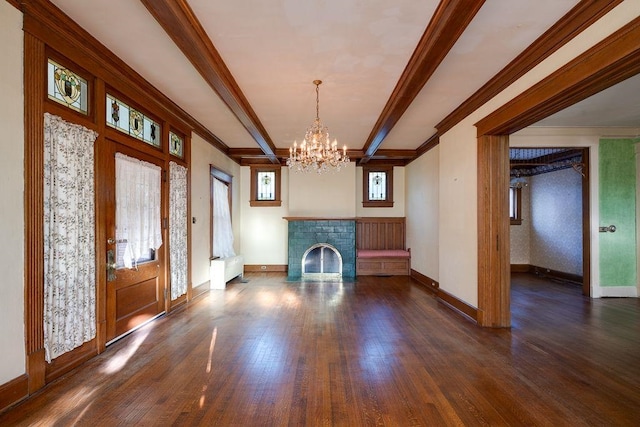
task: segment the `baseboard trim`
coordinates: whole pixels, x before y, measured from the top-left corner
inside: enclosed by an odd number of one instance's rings
[[[582,284],[583,280],[583,276],[570,273],[567,273],[547,268],[534,265],[531,265],[529,272],[536,275],[543,277],[548,277],[562,280],[578,284]]]
[[[437,300],[477,324],[478,314],[478,310],[474,307],[459,299],[453,295],[439,288],[437,296]]]
[[[206,281],[197,286],[192,288],[191,299],[192,300],[204,294],[210,290],[210,281]]]
[[[600,289],[600,297],[637,297],[639,296],[638,292],[638,288],[635,286],[602,286],[598,289]]]
[[[22,374],[22,375],[4,384],[0,385],[0,413],[11,406],[28,397],[28,374]]]
[[[527,273],[531,271],[531,265],[527,264],[511,264],[510,272],[523,273]]]
[[[260,265],[251,265],[245,264],[244,269],[245,272],[284,272],[286,273],[288,269],[288,265],[268,265],[264,264]]]
[[[435,280],[427,276],[420,273],[413,269],[410,269],[410,277],[417,282],[428,291],[436,295],[437,295],[439,287],[439,283]]]

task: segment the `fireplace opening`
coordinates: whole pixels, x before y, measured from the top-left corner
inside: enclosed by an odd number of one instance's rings
[[[342,257],[336,248],[326,243],[320,243],[312,246],[306,250],[302,258],[302,279],[341,279],[342,275]]]

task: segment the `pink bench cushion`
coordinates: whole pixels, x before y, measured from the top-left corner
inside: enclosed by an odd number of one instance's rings
[[[368,250],[358,249],[357,252],[357,258],[381,258],[383,257],[387,258],[392,257],[396,258],[400,257],[405,258],[410,258],[410,252],[405,250]]]

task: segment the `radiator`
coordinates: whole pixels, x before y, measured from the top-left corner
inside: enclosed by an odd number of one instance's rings
[[[210,289],[225,289],[226,283],[236,277],[243,275],[244,265],[244,260],[242,255],[238,255],[222,259],[218,258],[210,261]]]

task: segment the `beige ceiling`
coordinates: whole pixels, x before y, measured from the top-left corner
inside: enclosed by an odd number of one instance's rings
[[[312,80],[323,79],[320,89],[320,117],[333,136],[351,149],[363,149],[439,4],[437,0],[186,0],[276,149],[286,149],[296,140],[300,141],[315,115],[315,93]],[[579,2],[575,0],[487,0],[460,37],[381,144],[382,149],[415,150],[436,132],[435,126],[504,67]],[[58,7],[231,148],[257,148],[258,144],[240,121],[139,0],[51,0]],[[549,123],[559,126],[563,118]]]

